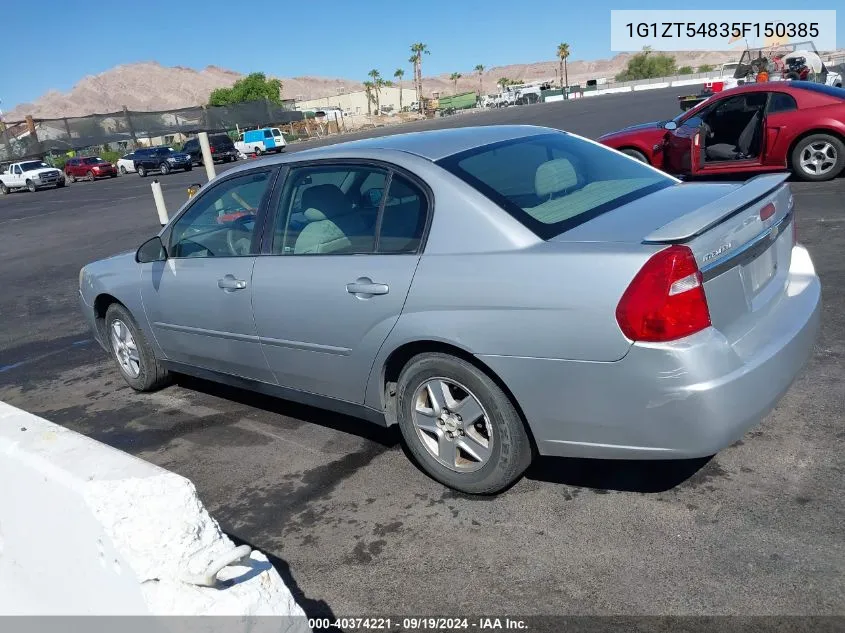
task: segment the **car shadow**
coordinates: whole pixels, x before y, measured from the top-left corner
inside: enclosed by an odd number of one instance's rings
[[[703,458],[676,460],[616,460],[549,457],[537,457],[525,475],[529,479],[605,491],[652,493],[664,492],[677,486],[693,476],[710,462],[713,456]]]
[[[276,414],[315,424],[338,431],[355,435],[386,447],[396,446],[401,438],[397,426],[386,428],[367,421],[331,411],[297,403],[272,396],[215,382],[176,373],[174,380],[175,384],[186,389],[199,392]]]

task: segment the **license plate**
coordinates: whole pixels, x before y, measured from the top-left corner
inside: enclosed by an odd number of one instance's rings
[[[774,275],[776,269],[775,248],[771,247],[764,252],[746,266],[746,273],[750,282],[752,294],[756,294]]]

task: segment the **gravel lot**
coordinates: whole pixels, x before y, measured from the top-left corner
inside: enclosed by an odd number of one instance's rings
[[[406,459],[395,431],[371,427],[357,420],[187,378],[159,393],[139,396],[129,389],[81,323],[76,302],[77,274],[84,263],[135,247],[158,230],[148,180],[134,176],[0,198],[0,264],[6,285],[0,301],[0,399],[192,478],[207,506],[230,534],[268,552],[310,615],[362,616],[384,614],[484,615],[581,614],[845,614],[845,507],[841,502],[845,473],[842,447],[845,440],[845,210],[845,177],[821,186],[795,182],[799,239],[808,246],[823,282],[823,329],[812,362],[775,411],[741,441],[711,459],[680,462],[623,462],[544,459],[507,493],[492,499],[467,498],[447,490],[421,473]],[[676,115],[676,88],[516,108],[409,124],[401,130],[518,122],[559,127],[591,137],[628,124]],[[204,179],[202,170],[162,178],[171,210],[186,198],[186,185]],[[356,137],[395,131],[377,130]]]

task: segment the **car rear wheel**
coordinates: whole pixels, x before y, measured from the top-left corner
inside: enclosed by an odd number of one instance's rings
[[[845,144],[839,139],[833,136],[825,134],[813,134],[799,141],[793,150],[791,157],[791,167],[794,174],[804,180],[820,182],[835,178],[845,167]]]
[[[255,156],[261,156],[261,155],[263,152],[261,147],[260,146],[256,146],[253,148]]]
[[[95,179],[95,177],[92,171],[89,170],[86,174],[86,176],[92,183]]]
[[[620,151],[623,153],[641,162],[648,164],[648,160],[644,154],[636,149],[627,148]]]
[[[10,188],[3,183],[0,183],[0,194],[4,195],[8,195],[10,192]]]
[[[37,188],[34,182],[30,180],[26,180],[26,188],[31,192],[35,192]]]
[[[114,302],[107,310],[105,318],[105,331],[108,338],[107,343],[120,372],[127,384],[137,391],[153,391],[165,385],[169,378],[169,373],[156,358],[151,347],[133,318],[126,308]]]
[[[140,178],[141,177],[146,177],[147,173],[146,169],[143,165],[139,165],[136,170]]]
[[[402,435],[409,450],[421,468],[435,479],[452,488],[469,494],[491,494],[499,492],[518,479],[531,462],[532,451],[528,435],[519,414],[507,395],[487,374],[467,361],[443,353],[425,353],[412,358],[402,371],[397,382],[398,420]]]
[[[169,174],[170,170],[170,165],[166,162],[164,162],[160,164],[159,168],[162,175],[166,175]]]

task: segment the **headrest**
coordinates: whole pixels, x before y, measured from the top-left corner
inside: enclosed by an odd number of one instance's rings
[[[304,211],[304,217],[310,222],[314,222],[323,220],[327,219],[326,215],[321,211],[317,209],[313,208],[309,208]]]
[[[302,207],[306,209],[306,217],[308,217],[310,212],[316,211],[322,213],[323,217],[318,219],[328,219],[350,213],[352,209],[351,203],[337,185],[327,184],[311,186],[302,193]]]
[[[538,196],[543,197],[564,190],[577,184],[578,180],[577,175],[570,161],[566,159],[554,159],[540,165],[537,169],[535,176],[535,191]]]

